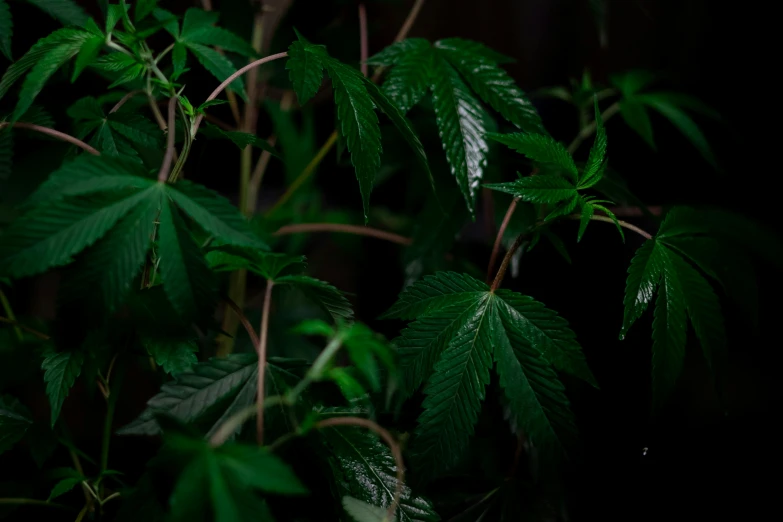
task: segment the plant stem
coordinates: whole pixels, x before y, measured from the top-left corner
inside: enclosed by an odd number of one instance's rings
[[[396,484],[393,501],[388,510],[387,518],[393,520],[397,507],[398,507],[404,481],[404,475],[405,469],[400,446],[391,434],[385,429],[376,423],[367,419],[355,417],[335,417],[316,422],[316,427],[320,429],[328,427],[343,426],[357,426],[365,428],[379,435],[389,447],[395,460],[396,466]]]
[[[45,134],[66,142],[73,144],[94,155],[100,155],[100,152],[91,146],[74,137],[59,131],[49,128],[29,123],[21,122],[7,123],[9,122],[0,122],[0,129],[9,126],[33,131]]]
[[[23,335],[22,330],[17,323],[17,321],[11,305],[1,287],[0,290],[0,304],[2,305],[3,309],[8,317],[9,322],[13,324],[13,328],[16,336],[19,341],[23,341]]]
[[[259,445],[263,445],[263,431],[265,387],[266,359],[267,341],[269,323],[269,319],[274,281],[268,279],[264,299],[259,336],[258,351],[258,368],[257,409],[257,440]]]
[[[368,39],[367,18],[365,4],[361,3],[358,6],[358,12],[360,32],[360,67],[363,76],[368,77],[368,64],[366,63],[369,55]]]
[[[109,112],[110,114],[114,113],[120,109],[124,104],[134,96],[145,92],[142,90],[132,90],[122,97]]]
[[[16,328],[18,328],[31,334],[43,340],[47,340],[51,338],[48,335],[18,323],[17,321],[9,318],[0,316],[0,323],[9,324]]]
[[[232,300],[229,298],[225,298],[224,300],[229,307],[233,310],[246,330],[254,346],[258,346],[260,341],[258,336],[247,318],[240,307]]]
[[[174,153],[175,135],[175,118],[177,99],[173,96],[169,99],[168,108],[167,139],[167,146],[163,161],[160,168],[157,179],[161,183],[165,183],[169,174]]]
[[[247,207],[248,215],[255,214],[259,192],[265,172],[273,155],[267,150],[263,150],[260,156],[255,168],[252,173],[248,187],[248,203]],[[266,141],[273,147],[276,142],[276,137],[273,133]]]
[[[520,198],[513,198],[513,199],[508,208],[496,236],[487,270],[487,276],[486,278],[488,284],[492,278],[492,272],[496,263],[503,237],[512,217]]]
[[[513,255],[522,243],[522,242],[527,233],[523,233],[518,236],[507,252],[502,261],[499,269],[491,285],[491,292],[495,292],[499,287],[502,282]]]
[[[632,231],[640,235],[646,239],[652,239],[653,236],[649,233],[635,225],[622,220],[617,220],[617,224],[621,227]],[[614,224],[616,223],[609,217],[600,215],[593,215],[590,220]],[[565,218],[572,220],[581,220],[581,215],[570,215]]]
[[[594,133],[596,128],[596,122],[592,121],[584,126],[566,149],[572,154],[577,150],[583,141]],[[603,122],[607,122],[611,117],[619,112],[620,108],[619,102],[615,102],[604,111],[601,115]]]
[[[231,75],[212,92],[205,101],[210,101],[214,99],[234,80],[246,72],[254,68],[277,59],[284,58],[288,56],[287,52],[282,52],[259,59],[243,67]],[[192,134],[194,137],[203,118],[203,115],[199,115],[195,122]]]
[[[313,232],[336,232],[367,236],[376,238],[407,246],[412,244],[412,239],[393,233],[372,228],[354,225],[333,223],[303,223],[283,226],[274,233],[274,236]]]
[[[163,57],[164,57],[171,51],[172,51],[175,46],[175,43],[172,43],[162,51],[161,52],[158,56],[154,58],[153,62],[157,65]]]

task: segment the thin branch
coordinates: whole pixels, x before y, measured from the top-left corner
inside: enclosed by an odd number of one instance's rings
[[[395,43],[401,41],[405,39],[412,28],[416,20],[425,1],[426,0],[416,0],[407,17],[394,40]]]
[[[259,338],[248,319],[243,312],[239,306],[231,299],[226,297],[224,300],[227,306],[228,306],[232,309],[239,319],[241,323],[246,330],[254,346],[258,347],[260,342]]]
[[[577,150],[583,141],[594,133],[596,129],[596,122],[594,121],[584,126],[567,148],[568,152],[572,154]],[[619,112],[620,108],[619,102],[615,102],[600,115],[604,123],[611,118],[611,117]]]
[[[51,338],[48,335],[21,324],[14,320],[10,319],[6,317],[0,316],[0,323],[8,324],[25,331],[43,340],[47,340]]]
[[[645,214],[642,208],[635,206],[617,206],[608,208],[617,216],[628,217],[640,217],[645,215]],[[663,210],[661,206],[648,206],[646,209],[649,213],[655,216],[660,216]]]
[[[367,18],[366,9],[364,4],[360,3],[358,7],[358,12],[360,32],[360,65],[363,76],[367,77],[369,72],[367,61],[369,54]]]
[[[172,96],[168,104],[167,144],[167,146],[163,161],[158,174],[158,182],[165,183],[169,174],[174,154],[175,134],[175,117],[177,100],[176,96]]]
[[[288,56],[287,52],[282,52],[259,59],[241,68],[230,76],[213,91],[205,101],[210,101],[214,99],[235,79],[253,68],[278,59],[284,58]],[[195,134],[204,115],[199,115],[196,120],[194,126],[193,134]]]
[[[256,421],[257,433],[257,440],[259,445],[263,445],[263,432],[265,388],[266,356],[268,329],[272,295],[272,290],[275,283],[271,280],[267,280],[267,284],[264,299],[260,329],[260,336],[258,344],[258,372],[257,401],[256,405],[257,417]]]
[[[495,292],[499,287],[503,280],[513,255],[522,243],[526,233],[523,233],[518,236],[502,260],[501,265],[491,285],[491,292]]]
[[[648,240],[653,238],[652,234],[651,234],[637,226],[622,220],[616,220],[620,227],[633,231]],[[614,224],[616,223],[609,217],[600,215],[593,215],[590,220]],[[582,215],[569,215],[565,218],[572,220],[580,220]]]
[[[16,324],[17,320],[12,307],[7,297],[0,287],[0,305],[2,305],[3,310],[7,316],[9,320]],[[23,336],[22,330],[19,326],[15,325],[13,326],[18,341],[23,341]]]
[[[33,131],[45,134],[66,142],[70,143],[79,147],[91,154],[99,156],[100,152],[91,146],[74,137],[59,131],[49,128],[29,123],[21,122],[7,123],[9,122],[0,122],[0,129],[9,126]]]
[[[496,263],[503,237],[519,201],[519,198],[514,198],[508,208],[496,236],[487,270],[487,284],[492,278],[492,273]]]
[[[389,447],[395,460],[396,466],[396,485],[392,504],[389,507],[387,517],[393,519],[398,506],[401,495],[404,482],[404,476],[405,468],[400,445],[388,431],[376,423],[367,419],[356,417],[334,417],[320,421],[315,426],[320,429],[325,427],[346,426],[357,426],[365,428],[375,433],[384,440]]]
[[[336,232],[367,236],[376,238],[407,246],[412,244],[412,239],[393,233],[372,228],[354,225],[334,223],[303,223],[283,226],[274,233],[274,236],[280,236],[292,234],[314,232]]]
[[[206,120],[210,122],[224,130],[229,131],[236,131],[237,127],[233,126],[218,118],[210,114],[205,113],[204,116]]]
[[[256,211],[258,196],[265,172],[272,158],[272,154],[267,150],[263,150],[254,169],[248,184],[248,196],[247,207],[248,215],[253,215]],[[276,142],[276,137],[273,133],[266,141],[273,147]]]
[[[120,109],[126,102],[136,95],[146,92],[142,90],[132,90],[120,99],[115,106],[111,109],[109,113],[114,113]]]

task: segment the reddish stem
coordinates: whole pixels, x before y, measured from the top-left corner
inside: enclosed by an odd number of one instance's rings
[[[165,183],[169,174],[174,154],[175,134],[175,113],[177,101],[176,97],[172,97],[168,104],[167,144],[167,146],[163,161],[158,174],[158,182]]]
[[[257,441],[259,445],[263,445],[264,411],[265,387],[265,379],[266,357],[268,329],[272,295],[272,291],[274,284],[273,280],[268,280],[265,292],[260,329],[260,337],[257,345],[259,361],[258,359],[257,413],[256,425],[257,429]]]
[[[224,300],[227,306],[229,306],[235,313],[238,317],[241,323],[246,330],[252,342],[253,346],[258,347],[260,343],[259,337],[256,333],[248,319],[243,312],[239,306],[230,298],[226,297]]]
[[[114,107],[110,110],[110,114],[115,112],[119,110],[123,105],[135,95],[145,93],[141,90],[133,90],[128,93],[120,99]]]
[[[354,225],[331,223],[303,223],[283,226],[274,233],[275,236],[312,232],[337,232],[368,236],[407,246],[413,243],[411,239],[397,234],[368,227]]]
[[[519,198],[514,198],[509,206],[498,231],[493,247],[487,271],[487,283],[489,283],[492,278],[492,272],[496,263],[503,237],[512,217],[517,205]]]
[[[520,246],[526,234],[524,233],[518,236],[502,260],[501,265],[491,285],[491,292],[495,292],[499,287],[503,280],[513,255]]]
[[[358,11],[360,31],[360,63],[361,71],[364,76],[368,76],[368,64],[366,63],[369,55],[368,46],[368,40],[367,17],[365,5],[361,2],[358,7]]]
[[[9,126],[33,131],[45,134],[66,142],[73,144],[94,155],[99,156],[100,152],[91,146],[74,137],[59,131],[49,128],[29,123],[21,122],[8,123],[6,122],[0,122],[0,129]]]

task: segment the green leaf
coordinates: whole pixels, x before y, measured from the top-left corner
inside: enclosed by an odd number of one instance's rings
[[[351,321],[353,318],[353,312],[349,302],[342,292],[333,286],[327,283],[307,276],[299,275],[288,275],[279,277],[275,280],[275,284],[282,285],[290,285],[304,293],[304,295],[317,304],[337,322],[344,321]]]
[[[595,122],[596,126],[594,143],[591,149],[583,172],[578,184],[578,188],[585,189],[593,186],[601,179],[605,164],[605,158],[607,146],[607,137],[605,128],[598,104],[597,97],[594,97]]]
[[[98,56],[105,43],[105,38],[101,36],[96,36],[87,40],[81,47],[76,58],[73,72],[71,78],[71,83],[75,82],[78,77],[83,70],[94,62]]]
[[[324,59],[327,55],[324,47],[313,45],[306,41],[300,36],[299,41],[295,41],[289,47],[286,68],[289,72],[289,76],[300,105],[303,105],[315,95],[320,87],[323,77]]]
[[[488,104],[505,118],[527,133],[540,134],[547,134],[537,112],[522,90],[515,85],[513,80],[498,64],[495,52],[476,42],[454,38],[437,41],[434,46],[455,67],[484,102]]]
[[[72,0],[26,0],[50,15],[65,25],[84,26],[88,19],[88,16],[82,8]]]
[[[139,65],[135,57],[119,52],[114,52],[109,54],[102,56],[95,61],[92,65],[100,70],[118,72],[127,69],[136,65]]]
[[[624,98],[630,98],[638,92],[651,84],[656,78],[652,72],[644,70],[634,70],[612,75],[610,78],[613,84],[618,87],[622,93]]]
[[[485,184],[484,186],[490,189],[510,194],[525,201],[537,203],[548,203],[550,204],[572,199],[577,196],[577,190],[567,179],[553,175],[536,175],[521,178],[513,182],[497,184]]]
[[[580,242],[585,231],[594,213],[595,207],[588,202],[583,201],[582,210],[579,229],[578,234],[577,242]]]
[[[626,333],[635,321],[643,314],[651,300],[661,278],[664,268],[664,253],[660,244],[654,240],[648,240],[638,249],[632,260],[628,270],[624,302],[624,317],[620,335],[620,339],[624,338]]]
[[[462,192],[471,215],[475,214],[475,198],[486,166],[489,147],[485,137],[487,133],[485,112],[455,71],[443,58],[433,60],[430,88],[432,92],[436,119],[442,144],[453,175]]]
[[[178,314],[187,319],[202,317],[211,312],[211,307],[216,297],[214,279],[197,244],[195,243],[177,209],[172,209],[168,199],[164,197],[160,213],[158,252],[160,260],[159,266],[165,292]]]
[[[668,119],[674,126],[678,128],[700,153],[706,161],[715,168],[719,169],[711,148],[706,138],[698,126],[691,117],[665,97],[661,97],[654,93],[635,96],[635,100],[656,110]]]
[[[249,445],[227,444],[216,450],[221,466],[228,470],[246,487],[256,488],[266,492],[285,495],[302,495],[307,493],[307,489],[302,484],[287,464],[267,449]]]
[[[134,17],[134,21],[138,22],[142,20],[148,16],[156,8],[157,0],[138,0],[135,5]]]
[[[183,26],[182,42],[186,42],[217,47],[227,51],[239,54],[245,57],[256,57],[258,54],[248,42],[230,31],[219,27],[210,26],[202,28],[192,33],[186,33]]]
[[[666,266],[655,305],[652,336],[653,340],[652,373],[653,408],[656,412],[661,408],[665,399],[671,395],[677,380],[682,371],[685,355],[686,335],[686,310],[682,288],[679,283],[677,273]]]
[[[141,342],[148,352],[158,365],[162,367],[165,372],[171,375],[177,375],[189,370],[198,362],[197,356],[198,348],[195,341],[191,340],[160,338],[143,338]]]
[[[380,167],[381,143],[381,135],[377,116],[374,111],[373,101],[367,91],[363,77],[358,71],[330,58],[323,61],[331,81],[334,92],[340,131],[346,142],[360,187],[366,223],[369,218],[369,200],[375,177]]]
[[[10,178],[12,170],[14,142],[13,137],[13,132],[9,129],[0,130],[0,182],[5,182]]]
[[[396,464],[389,448],[373,433],[357,427],[341,426],[325,428],[318,431],[328,448],[327,459],[335,480],[336,496],[340,497],[349,496],[386,511],[393,501],[396,484]],[[396,513],[397,520],[401,522],[435,522],[440,520],[431,503],[423,497],[414,495],[408,485],[403,484],[399,507]]]
[[[208,124],[204,130],[208,130],[205,134],[212,137],[219,137],[229,139],[241,150],[245,149],[249,145],[269,152],[274,156],[282,159],[282,157],[276,149],[265,140],[253,134],[236,131],[225,131],[214,125]]]
[[[286,275],[299,274],[305,270],[306,266],[304,256],[291,256],[287,254],[264,252],[253,249],[228,246],[224,245],[210,251],[206,257],[208,263],[211,269],[217,271],[233,271],[243,269],[257,274],[266,279],[276,280],[280,276]]]
[[[64,48],[76,54],[83,43],[92,37],[92,34],[78,29],[63,28],[55,31],[44,38],[38,40],[23,57],[10,65],[0,81],[0,99],[4,97],[12,85],[27,71],[35,66],[51,54],[61,55]]]
[[[428,176],[434,192],[434,180],[429,168],[426,154],[424,148],[415,132],[406,118],[400,111],[373,82],[365,77],[362,77],[368,93],[374,102],[376,106],[388,116],[411,148],[417,161],[421,168]]]
[[[231,203],[217,193],[203,186],[183,180],[169,187],[168,194],[175,203],[179,207],[202,228],[208,233],[228,244],[268,250],[267,246],[257,237],[253,233],[247,221]]]
[[[0,51],[9,61],[13,61],[11,48],[13,24],[10,10],[6,0],[0,0]]]
[[[94,194],[53,201],[34,209],[16,221],[4,232],[0,255],[0,274],[8,274],[16,278],[40,274],[49,268],[63,265],[72,261],[72,257],[101,238],[121,219],[141,202],[149,199],[158,190],[154,186],[141,191],[117,192],[110,194]]]
[[[387,95],[403,114],[408,112],[411,108],[419,103],[426,93],[431,82],[431,75],[433,56],[433,51],[430,44],[427,40],[419,38],[410,38],[394,45],[406,47],[393,62],[393,66],[386,76],[382,88],[383,92]],[[383,51],[374,57],[369,59],[368,63],[380,63],[375,60],[379,57],[383,58]]]
[[[614,213],[607,208],[602,205],[592,202],[591,204],[595,209],[604,213],[611,219],[619,233],[623,242],[625,241],[623,229],[620,223],[617,219]]]
[[[47,501],[51,501],[61,496],[66,493],[70,492],[73,488],[82,483],[82,481],[87,480],[84,477],[79,476],[75,477],[71,477],[65,478],[61,480],[55,485],[51,491]]]
[[[632,98],[630,99],[624,99],[620,101],[620,113],[624,120],[632,130],[639,134],[650,147],[655,150],[655,146],[652,126],[649,115],[645,106],[641,103]]]
[[[155,417],[155,413],[164,413],[172,416],[183,422],[190,423],[200,419],[224,401],[231,400],[254,375],[257,369],[258,357],[254,354],[232,354],[224,358],[213,358],[208,361],[195,364],[191,370],[177,375],[173,381],[163,385],[160,392],[148,401],[146,410],[136,420],[116,432],[123,435],[155,435],[161,432]]]
[[[454,465],[467,447],[469,437],[473,435],[474,428],[485,393],[485,388],[490,379],[489,370],[492,364],[491,358],[493,339],[488,317],[492,312],[491,297],[485,296],[470,306],[467,320],[458,329],[434,366],[432,375],[425,388],[424,411],[419,418],[416,436],[414,457],[423,473],[430,476]]]
[[[188,48],[202,65],[216,78],[221,82],[225,80],[237,70],[228,59],[209,47],[194,43],[186,43]],[[228,88],[232,90],[245,100],[248,98],[241,78],[237,78],[229,84]]]
[[[181,39],[186,40],[190,37],[195,35],[214,26],[217,22],[219,18],[219,13],[214,11],[207,11],[197,8],[189,8],[185,13],[182,24]]]
[[[358,499],[345,495],[342,499],[342,505],[346,512],[357,522],[396,522],[396,517],[387,518],[387,510],[380,508]]]
[[[27,431],[33,425],[30,412],[16,399],[8,395],[0,395],[0,455],[5,451],[11,448],[14,444],[22,439]]]
[[[459,304],[463,302],[476,300],[490,289],[487,285],[465,274],[443,271],[432,275],[426,276],[421,280],[409,286],[399,295],[398,299],[392,307],[379,318],[386,319],[403,319],[412,320],[439,310],[452,304]]]
[[[58,418],[63,404],[72,386],[81,372],[84,359],[84,354],[80,351],[65,351],[59,353],[51,352],[44,358],[41,368],[45,371],[44,378],[46,385],[46,392],[50,402],[51,410],[51,425],[54,426]]]
[[[185,70],[186,66],[187,58],[187,47],[180,42],[176,42],[172,51],[172,62],[174,69],[174,73],[180,73]]]
[[[564,145],[547,135],[518,133],[508,134],[488,133],[486,137],[503,144],[525,156],[536,163],[551,164],[561,168],[571,175],[575,181],[578,175],[578,170],[570,154]]]
[[[544,221],[549,221],[558,217],[570,215],[579,205],[580,197],[575,195],[569,199],[568,199],[557,204],[553,210],[544,218]]]
[[[121,112],[115,112],[108,115],[108,125],[119,134],[135,145],[152,149],[157,149],[161,147],[162,141],[162,134],[158,127],[152,122],[146,118],[138,114]]]

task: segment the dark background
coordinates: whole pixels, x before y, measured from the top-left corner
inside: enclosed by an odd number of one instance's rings
[[[716,397],[696,339],[689,339],[686,368],[668,408],[654,421],[649,416],[650,312],[636,324],[625,341],[618,340],[626,268],[641,239],[631,235],[623,246],[612,227],[595,223],[583,242],[575,246],[576,224],[558,225],[572,253],[571,267],[544,246],[523,259],[520,276],[506,285],[541,300],[569,320],[601,385],[599,392],[568,381],[584,444],[584,459],[575,467],[570,481],[569,510],[572,520],[629,520],[749,518],[772,512],[780,463],[774,419],[780,410],[778,372],[780,342],[777,329],[781,277],[769,267],[759,266],[763,307],[760,333],[752,335],[738,316],[736,306],[726,303],[731,369],[727,385],[727,416]],[[629,69],[648,68],[663,74],[662,86],[691,93],[721,112],[721,123],[697,118],[714,148],[724,172],[720,174],[709,167],[682,135],[663,118],[653,118],[658,151],[654,153],[617,117],[608,123],[610,163],[624,176],[632,190],[648,204],[707,203],[735,209],[780,230],[774,179],[780,174],[774,158],[779,139],[780,106],[776,83],[771,80],[776,65],[776,28],[766,3],[681,0],[606,0],[606,46],[602,48],[588,0],[428,0],[410,35],[431,39],[458,37],[475,39],[517,60],[506,67],[525,91],[567,83],[589,67],[594,81],[605,85],[609,74]],[[399,247],[369,239],[354,244],[316,235],[305,243],[313,273],[354,294],[358,318],[392,337],[396,326],[374,319],[392,303],[403,282]],[[358,59],[356,2],[299,0],[295,2],[271,44],[270,52],[281,52],[291,40],[293,24],[313,41],[325,43],[333,55],[350,62]],[[217,152],[193,151],[198,161],[186,168],[188,176],[235,198],[239,155],[228,147]],[[316,173],[316,185],[323,190],[325,206],[347,206],[358,214],[360,202],[353,174],[330,154]],[[368,2],[371,54],[380,50],[393,39],[412,2]],[[34,8],[12,1],[15,23],[14,50],[18,55],[57,23],[41,19]],[[545,124],[555,137],[567,143],[577,131],[576,111],[561,101],[535,100]],[[40,102],[61,117],[60,100],[76,100],[78,92],[100,93],[104,85],[83,80],[74,86],[64,83],[43,92]],[[373,202],[398,212],[418,212],[402,203],[409,188],[402,178],[385,183],[373,196]],[[227,26],[247,35],[251,28],[241,1],[214,2]],[[472,260],[484,267],[493,241],[480,222],[468,227]],[[281,167],[272,165],[262,190],[262,209],[285,189]],[[333,129],[333,109],[327,97],[315,107],[319,146]],[[207,75],[187,79],[189,99],[202,100],[217,84]],[[118,414],[120,424],[133,418],[148,397],[149,387],[142,384],[131,411]],[[194,3],[187,1],[167,1],[162,6],[178,14]],[[285,76],[276,68],[272,82],[285,86]],[[272,128],[262,115],[259,125],[262,136]],[[28,313],[47,308],[31,299]],[[131,462],[135,445],[122,443]],[[513,180],[514,170],[503,171],[500,177]],[[653,224],[637,218],[634,222],[649,229]],[[93,15],[95,6],[82,2]]]

